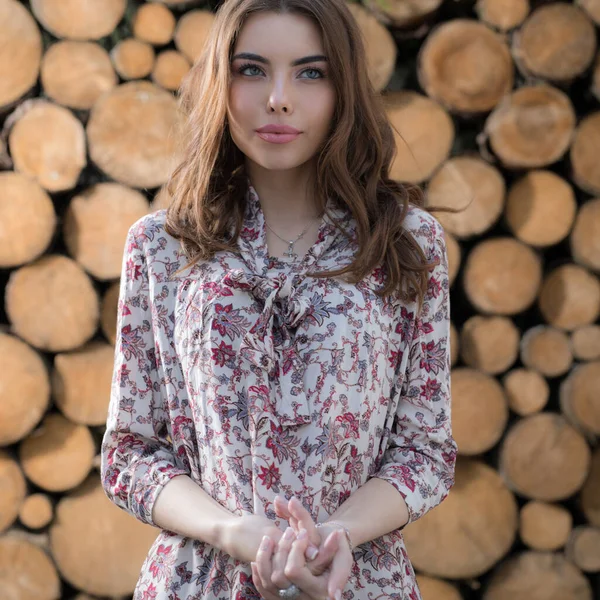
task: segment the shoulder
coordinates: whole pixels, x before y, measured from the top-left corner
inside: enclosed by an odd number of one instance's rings
[[[161,234],[166,234],[164,228],[166,217],[166,209],[160,209],[160,210],[147,214],[140,218],[131,225],[129,229],[128,236],[130,242],[134,242],[139,247],[145,247],[156,243]]]
[[[428,211],[410,203],[403,225],[404,229],[411,234],[429,259],[444,253],[446,247],[444,229],[438,220]]]

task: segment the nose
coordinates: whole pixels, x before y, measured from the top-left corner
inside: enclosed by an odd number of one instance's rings
[[[292,104],[290,94],[289,85],[284,76],[274,78],[269,94],[267,109],[269,113],[279,113],[290,114],[292,111]]]

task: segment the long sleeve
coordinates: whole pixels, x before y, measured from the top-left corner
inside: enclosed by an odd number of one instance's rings
[[[123,260],[119,296],[114,366],[106,431],[103,439],[101,453],[101,481],[106,494],[115,504],[145,523],[155,525],[152,519],[153,504],[164,485],[174,476],[190,473],[174,454],[170,438],[169,414],[161,366],[157,356],[152,313],[152,297],[144,248],[144,217],[132,226],[128,233]]]
[[[389,440],[379,471],[375,476],[387,481],[397,489],[406,501],[409,514],[409,523],[419,518],[444,500],[453,484],[457,447],[452,435],[451,424],[449,283],[446,246],[441,225],[429,214],[418,233],[425,236],[428,241],[423,247],[429,261],[437,260],[438,264],[429,272],[428,285],[421,314],[416,318],[413,336],[409,346],[408,364],[403,377],[397,376],[395,392],[400,394]]]

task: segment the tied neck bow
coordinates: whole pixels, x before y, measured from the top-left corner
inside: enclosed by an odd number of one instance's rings
[[[304,387],[305,364],[298,354],[297,341],[294,332],[310,312],[310,302],[297,293],[297,286],[302,277],[280,274],[274,278],[251,274],[240,269],[230,272],[223,280],[224,285],[250,293],[256,301],[262,305],[262,312],[255,324],[246,334],[241,343],[240,350],[241,357],[249,362],[256,375],[267,378],[267,389],[274,388],[270,398],[275,398],[275,413],[281,426],[292,427],[310,423],[311,419],[309,402]],[[264,398],[267,403],[272,401],[268,398]]]

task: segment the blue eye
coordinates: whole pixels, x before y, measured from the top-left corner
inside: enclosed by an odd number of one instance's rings
[[[238,71],[241,74],[246,74],[243,72],[249,69],[255,69],[260,72],[258,73],[254,73],[250,74],[250,76],[258,74],[263,71],[257,66],[257,65],[248,63],[250,64],[245,64],[240,67]]]
[[[305,73],[310,72],[315,73],[319,76],[315,77],[308,77],[308,79],[315,79],[322,78],[324,77],[324,73],[319,69],[315,68],[310,68],[303,71],[303,73]]]

